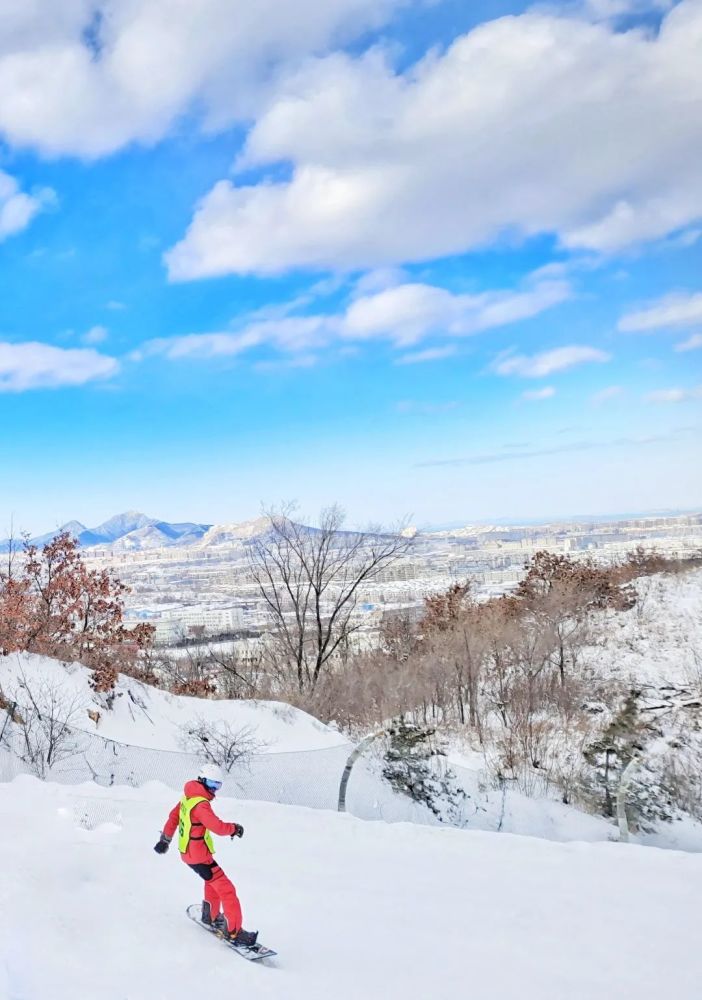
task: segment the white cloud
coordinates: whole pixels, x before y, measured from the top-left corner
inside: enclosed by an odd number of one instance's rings
[[[373,294],[407,283],[410,279],[406,271],[398,267],[386,267],[372,270],[365,273],[355,282],[355,294],[359,296]]]
[[[685,352],[702,348],[702,333],[697,333],[691,335],[688,339],[675,345],[675,351],[680,352]]]
[[[17,180],[4,171],[0,170],[0,241],[25,229],[39,212],[53,202],[55,196],[53,191],[47,188],[31,195],[21,191]]]
[[[165,257],[171,278],[176,281],[229,273],[277,273],[293,267],[324,268],[378,267],[456,254],[509,236],[556,233],[566,247],[610,251],[670,234],[702,218],[702,116],[698,113],[702,94],[702,5],[699,0],[683,0],[667,14],[658,33],[616,30],[609,24],[536,12],[486,22],[458,39],[444,54],[433,52],[417,65],[397,73],[379,49],[355,59],[342,54],[310,61],[280,84],[249,134],[240,168],[290,164],[291,178],[248,183],[221,179],[199,203],[186,235]]]
[[[691,389],[675,388],[663,389],[654,391],[648,394],[644,397],[646,402],[661,404],[674,404],[698,399],[702,399],[702,385]]]
[[[316,354],[309,353],[294,356],[290,358],[260,361],[255,363],[253,367],[257,370],[263,372],[271,372],[282,371],[292,369],[301,369],[310,368],[316,366],[320,359]]]
[[[444,359],[455,356],[457,352],[455,346],[451,345],[447,345],[440,347],[429,348],[404,354],[397,359],[396,364],[403,365],[419,364]]]
[[[104,342],[109,336],[107,328],[101,325],[95,325],[88,330],[83,336],[82,339],[85,344],[96,345]]]
[[[571,288],[568,282],[544,280],[527,286],[521,290],[490,291],[478,294],[454,294],[440,287],[418,283],[409,283],[390,288],[373,295],[360,297],[351,304],[346,314],[344,325],[346,335],[354,339],[368,339],[385,335],[401,345],[413,344],[434,332],[456,336],[464,336],[532,317],[571,297]]]
[[[676,441],[690,432],[695,433],[698,428],[681,428],[660,434],[641,435],[605,440],[577,440],[549,447],[541,447],[522,444],[512,447],[503,446],[501,450],[447,458],[434,458],[416,463],[416,467],[431,467],[492,464],[497,463],[519,461],[527,459],[579,452],[596,451],[600,453],[605,449],[629,449]]]
[[[160,338],[148,341],[130,356],[137,361],[149,356],[163,356],[170,360],[189,358],[209,359],[219,357],[235,357],[253,348],[261,346],[271,346],[281,351],[293,353],[306,353],[328,343],[332,338],[338,326],[338,319],[333,316],[320,315],[307,317],[288,317],[251,323],[239,331],[191,334],[169,338]]]
[[[292,302],[253,314],[242,329],[155,339],[145,343],[131,356],[134,361],[150,355],[161,355],[173,360],[185,357],[237,356],[253,348],[267,346],[286,353],[310,352],[338,343],[386,340],[398,347],[413,345],[430,336],[461,337],[535,316],[569,297],[572,291],[568,282],[551,280],[534,281],[529,278],[516,290],[492,290],[477,294],[456,294],[437,286],[415,283],[400,284],[371,294],[359,295],[357,290],[368,286],[360,281],[348,306],[338,314],[288,315],[290,310],[308,303],[308,296],[301,296]],[[411,364],[449,356],[456,350],[450,345],[438,345],[400,358],[399,363]]]
[[[702,292],[690,293],[679,292],[668,295],[651,303],[644,308],[627,314],[621,318],[618,324],[618,329],[623,332],[646,332],[664,328],[692,325],[702,321]]]
[[[91,349],[64,349],[38,342],[11,343],[1,342],[0,347],[0,392],[20,392],[32,389],[53,388],[82,385],[88,382],[108,378],[118,372],[119,364],[115,359],[101,354]]]
[[[680,233],[672,236],[666,241],[666,245],[675,248],[687,249],[697,244],[702,236],[702,229],[696,228],[687,229]]]
[[[202,115],[205,128],[216,129],[251,115],[280,72],[309,55],[322,53],[383,23],[402,0],[301,0],[290,3],[271,0],[118,0],[25,0],[0,4],[0,131],[12,145],[32,147],[48,155],[71,153],[91,158],[112,152],[132,142],[153,142],[164,136],[180,117],[193,110]]]
[[[553,397],[556,393],[555,387],[547,386],[537,390],[526,391],[522,394],[521,398],[526,401],[542,401]]]
[[[600,405],[611,400],[619,397],[623,395],[624,391],[623,387],[618,385],[611,385],[613,386],[606,387],[592,395],[592,402],[596,405]]]
[[[653,12],[663,12],[668,10],[672,7],[675,0],[583,0],[583,10],[585,14],[597,20],[617,19],[623,17],[630,17]]]
[[[492,369],[498,374],[506,376],[513,375],[529,378],[543,377],[584,363],[609,361],[611,356],[603,351],[589,346],[571,345],[529,356],[523,355],[510,355],[497,357]]]

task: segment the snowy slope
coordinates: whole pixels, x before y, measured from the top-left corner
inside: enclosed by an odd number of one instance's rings
[[[198,718],[213,722],[224,721],[237,728],[250,727],[259,743],[272,752],[323,749],[347,742],[337,731],[324,725],[308,714],[278,702],[206,700],[172,695],[121,675],[117,685],[117,695],[112,711],[104,711],[100,699],[89,687],[90,671],[77,664],[62,664],[54,660],[29,654],[14,654],[0,659],[0,687],[6,696],[21,703],[26,701],[18,687],[22,672],[35,684],[43,682],[60,684],[65,699],[77,698],[79,707],[74,725],[110,739],[151,749],[180,750],[180,727]],[[98,709],[101,713],[98,726],[89,718],[88,711]]]
[[[590,651],[589,655],[603,672],[639,683],[690,685],[699,685],[702,680],[702,569],[678,575],[662,574],[640,578],[633,583],[638,595],[637,605],[631,611],[607,613],[606,643]]]
[[[702,973],[696,886],[702,878],[702,857],[619,845],[556,844],[520,837],[365,823],[351,817],[297,808],[224,800],[217,803],[221,816],[241,822],[247,830],[243,841],[219,841],[218,858],[237,884],[246,923],[280,953],[274,968],[246,964],[187,920],[184,906],[198,899],[201,883],[179,860],[174,850],[160,858],[151,849],[175,796],[156,783],[140,789],[65,788],[22,777],[6,789],[12,804],[11,821],[0,824],[4,904],[0,909],[0,997],[5,1000],[157,1000],[172,996],[270,998],[289,1000],[443,1000],[465,996],[489,1000],[697,1000]],[[110,822],[93,830],[89,815],[100,815]]]
[[[90,689],[88,672],[82,667],[35,656],[0,657],[0,689],[19,704],[27,703],[19,684],[23,672],[36,693],[44,683],[59,686],[64,704],[76,697],[79,707],[72,724],[102,738],[85,744],[80,756],[58,764],[58,779],[72,783],[85,781],[93,770],[99,782],[111,781],[137,783],[159,779],[177,789],[195,760],[186,754],[157,751],[182,751],[181,727],[203,717],[211,722],[225,721],[237,730],[248,726],[263,750],[243,769],[235,769],[232,792],[242,797],[336,810],[339,783],[351,747],[344,736],[307,714],[282,703],[256,701],[213,701],[175,696],[145,686],[125,676],[119,679],[114,709],[106,711]],[[482,784],[484,776],[476,760],[466,770],[460,757],[453,763],[456,779],[469,796],[455,821],[469,829],[523,833],[559,841],[574,840],[600,841],[617,838],[616,828],[601,817],[590,816],[558,802],[531,800],[510,789],[504,797],[499,791],[487,792]],[[437,823],[435,817],[424,807],[393,791],[380,774],[380,763],[372,752],[356,765],[346,794],[349,813],[365,819]],[[0,752],[0,777],[4,780],[30,769],[16,759]],[[102,713],[97,727],[87,713],[96,709]],[[118,753],[109,740],[129,745]]]
[[[164,547],[172,543],[172,539],[155,524],[149,524],[124,534],[114,541],[111,546],[111,551],[116,553]]]
[[[248,541],[265,535],[270,529],[270,519],[263,516],[258,518],[244,522],[214,524],[204,535],[201,543],[203,547],[215,546],[238,541]]]

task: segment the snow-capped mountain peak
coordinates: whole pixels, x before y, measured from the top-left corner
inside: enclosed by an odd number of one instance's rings
[[[62,525],[60,530],[63,532],[67,532],[77,537],[81,533],[87,530],[85,525],[76,520],[72,520]]]
[[[112,517],[95,527],[89,528],[77,520],[70,521],[55,530],[31,539],[32,543],[40,547],[51,541],[60,531],[67,531],[76,538],[82,547],[108,546],[123,550],[151,549],[176,545],[189,545],[200,540],[211,526],[192,522],[171,523],[150,517],[138,511],[128,511]],[[10,542],[10,539],[0,542],[0,552],[9,550]]]
[[[106,541],[119,539],[133,531],[144,528],[156,523],[156,519],[151,518],[144,514],[136,511],[128,511],[121,514],[115,515],[96,527],[92,529],[92,533],[100,537]]]

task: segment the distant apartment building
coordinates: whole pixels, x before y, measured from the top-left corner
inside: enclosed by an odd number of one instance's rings
[[[195,605],[186,606],[165,610],[153,623],[156,629],[156,643],[165,643],[177,640],[200,629],[207,634],[214,635],[229,634],[245,629],[244,611],[241,607],[212,608]]]
[[[375,575],[372,580],[376,583],[390,583],[400,581],[406,582],[421,578],[426,572],[426,566],[415,561],[405,560],[400,560],[391,566]]]

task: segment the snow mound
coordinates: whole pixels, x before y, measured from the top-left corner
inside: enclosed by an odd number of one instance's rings
[[[243,906],[245,923],[280,954],[271,968],[247,964],[187,920],[184,907],[200,898],[201,882],[180,861],[174,848],[161,858],[151,848],[176,795],[157,783],[138,789],[55,786],[24,777],[5,789],[12,804],[12,822],[0,824],[0,851],[6,859],[0,915],[0,996],[5,1000],[67,1000],[88,996],[103,1000],[150,1000],[170,996],[284,997],[288,1000],[395,1000],[440,1000],[467,995],[485,1000],[592,1000],[610,997],[619,1000],[697,1000],[702,967],[694,886],[702,879],[702,857],[614,844],[555,844],[522,837],[365,823],[348,816],[276,805],[217,799],[220,816],[244,824],[243,841],[219,840],[217,859],[234,881]],[[86,799],[92,802],[92,822],[85,822]]]
[[[249,728],[255,740],[268,752],[315,750],[343,745],[347,742],[339,733],[308,714],[283,703],[251,700],[210,700],[172,695],[123,675],[118,679],[113,709],[105,711],[102,697],[94,694],[90,687],[90,671],[78,664],[64,664],[50,658],[27,654],[15,654],[0,658],[0,690],[21,704],[24,700],[18,686],[22,673],[35,685],[43,682],[59,684],[65,701],[75,699],[79,706],[74,725],[110,740],[150,749],[174,751],[183,749],[181,742],[182,728],[200,719],[213,723],[224,722],[236,729]],[[97,726],[89,713],[100,712]]]

